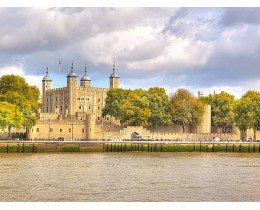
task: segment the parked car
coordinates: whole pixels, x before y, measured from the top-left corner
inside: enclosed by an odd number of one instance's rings
[[[220,137],[216,136],[212,137],[212,140],[215,142],[219,142],[220,141]]]

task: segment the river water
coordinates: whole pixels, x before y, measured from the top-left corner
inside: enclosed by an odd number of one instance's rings
[[[0,201],[115,201],[225,201],[260,201],[260,190],[259,186],[260,178],[260,154],[215,153],[151,153],[134,152],[130,153],[67,153],[23,154],[0,154]]]

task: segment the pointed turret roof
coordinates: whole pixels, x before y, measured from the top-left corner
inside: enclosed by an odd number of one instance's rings
[[[48,73],[48,64],[46,67],[46,74],[43,79],[42,81],[52,81],[49,76]]]
[[[78,77],[76,73],[74,72],[73,61],[72,62],[71,71],[69,73],[67,77]]]
[[[87,74],[87,67],[85,63],[85,73],[83,77],[82,77],[80,81],[91,81],[91,79]]]
[[[110,77],[111,78],[120,78],[115,72],[115,63],[114,61],[113,68],[113,72]]]

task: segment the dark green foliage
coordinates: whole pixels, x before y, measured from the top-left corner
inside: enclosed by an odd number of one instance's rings
[[[62,152],[80,152],[80,147],[75,145],[66,145],[62,147]]]

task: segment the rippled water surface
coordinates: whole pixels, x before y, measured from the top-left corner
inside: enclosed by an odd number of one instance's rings
[[[133,153],[88,153],[22,154],[0,154],[0,201],[260,201],[260,190],[259,186],[260,176],[260,154],[208,153]]]

